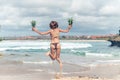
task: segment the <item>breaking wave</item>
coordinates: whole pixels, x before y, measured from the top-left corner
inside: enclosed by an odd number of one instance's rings
[[[2,41],[0,44],[0,51],[5,51],[10,50],[8,51],[13,50],[29,50],[33,49],[31,50],[42,49],[49,49],[50,47],[50,43],[49,42],[45,42],[41,41],[43,42],[39,41],[13,41],[15,42],[11,41]],[[77,48],[75,49],[84,48],[92,47],[92,45],[88,43],[74,43],[68,42],[66,43],[61,43],[61,45],[62,47],[60,48],[65,49],[74,49]]]

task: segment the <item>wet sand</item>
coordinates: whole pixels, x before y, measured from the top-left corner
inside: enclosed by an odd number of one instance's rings
[[[105,65],[107,64],[101,65],[103,64],[99,65],[90,67],[84,67],[79,65],[75,65],[66,63],[63,64],[63,70],[62,77],[59,77],[59,67],[57,62],[46,64],[41,64],[29,63],[25,63],[22,61],[9,61],[1,60],[0,63],[1,67],[0,65],[0,80],[119,80],[120,78],[120,65],[110,64],[112,65]]]

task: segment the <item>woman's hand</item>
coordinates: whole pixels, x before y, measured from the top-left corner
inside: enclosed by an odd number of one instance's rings
[[[32,31],[36,31],[38,30],[34,27],[32,27]]]

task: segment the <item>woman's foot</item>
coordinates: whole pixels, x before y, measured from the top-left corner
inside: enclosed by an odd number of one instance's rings
[[[63,77],[64,76],[60,73],[56,73],[55,76],[56,79],[59,79]]]
[[[50,51],[49,50],[46,54],[46,56],[49,56],[50,55]]]
[[[60,79],[61,78],[60,74],[56,73],[55,75],[55,79]]]

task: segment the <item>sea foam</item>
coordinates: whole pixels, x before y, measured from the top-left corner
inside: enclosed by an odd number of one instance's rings
[[[45,42],[41,41],[43,42],[39,41],[2,41],[0,44],[0,51],[15,50],[24,50],[35,49],[33,50],[38,49],[49,49],[50,47],[50,42]],[[92,47],[92,45],[88,43],[78,43],[64,42],[66,43],[61,42],[61,48],[64,49],[76,49],[74,48],[78,49],[81,48],[85,48]]]

